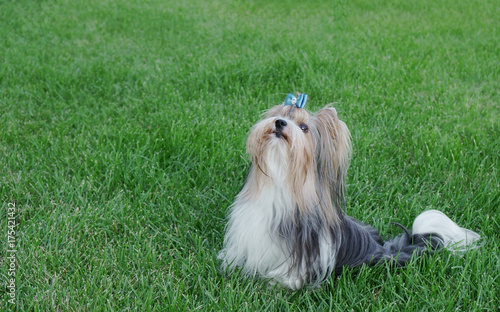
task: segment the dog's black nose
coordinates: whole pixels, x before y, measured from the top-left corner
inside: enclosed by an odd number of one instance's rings
[[[285,127],[287,124],[286,120],[278,119],[275,121],[275,125],[277,129],[281,129]]]

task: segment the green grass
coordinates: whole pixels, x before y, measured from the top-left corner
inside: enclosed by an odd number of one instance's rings
[[[0,310],[37,311],[151,310],[266,311],[331,310],[354,311],[442,311],[495,310],[499,308],[500,229],[500,7],[496,0],[442,1],[281,1],[57,0],[37,1],[0,1],[0,171],[1,201]],[[392,220],[407,225],[424,209],[441,209],[462,226],[478,231],[484,238],[482,247],[461,258],[445,252],[411,262],[406,269],[368,268],[347,272],[316,290],[291,291],[268,288],[265,283],[220,275],[215,253],[221,248],[227,208],[243,183],[249,163],[244,151],[247,131],[258,120],[260,112],[280,102],[292,90],[309,93],[308,108],[313,111],[332,101],[353,134],[354,154],[348,177],[347,213],[378,228],[386,238],[399,232],[389,225]],[[7,204],[16,203],[16,237],[16,305],[8,304]]]

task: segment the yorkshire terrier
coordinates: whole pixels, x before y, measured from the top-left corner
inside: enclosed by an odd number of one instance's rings
[[[344,266],[351,268],[363,265],[378,265],[389,262],[402,267],[415,254],[420,254],[446,248],[454,252],[463,252],[481,237],[477,233],[460,227],[443,213],[436,210],[425,211],[415,218],[411,232],[398,224],[405,231],[402,235],[384,242],[375,229],[345,214],[342,210],[345,193],[345,182],[351,154],[351,136],[346,124],[338,118],[336,109],[327,106],[314,115],[303,109],[308,97],[303,93],[296,97],[289,93],[284,104],[272,107],[252,129],[247,142],[247,151],[251,159],[251,165],[246,181],[231,207],[224,240],[224,246],[218,255],[224,271],[231,272],[238,268],[247,276],[264,278],[294,290],[307,286],[318,286],[331,275],[341,273]]]

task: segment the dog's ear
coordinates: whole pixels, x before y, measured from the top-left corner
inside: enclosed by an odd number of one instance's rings
[[[335,109],[331,107],[325,107],[318,112],[315,117],[312,118],[311,123],[316,139],[316,153],[317,171],[322,183],[328,184],[332,198],[335,203],[340,205],[344,198],[345,181],[351,153],[351,144],[350,133],[345,123],[339,119]]]

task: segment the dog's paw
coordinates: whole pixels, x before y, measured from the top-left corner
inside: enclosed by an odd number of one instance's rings
[[[270,279],[270,286],[274,286],[278,283],[280,286],[288,288],[292,290],[298,290],[302,288],[306,285],[306,278],[302,275],[297,272],[291,273],[289,271],[289,266],[280,266],[280,267],[270,272],[266,277]]]
[[[286,277],[281,279],[279,282],[282,285],[292,290],[298,290],[304,287],[305,282],[303,278],[296,276],[289,276],[291,277]]]

